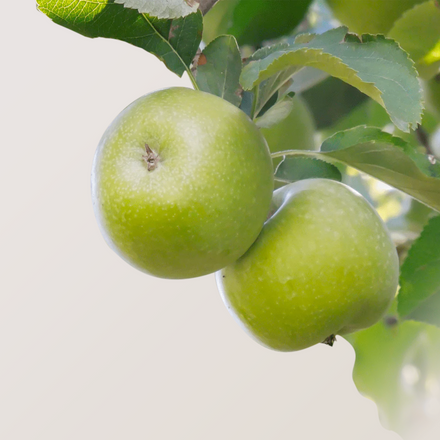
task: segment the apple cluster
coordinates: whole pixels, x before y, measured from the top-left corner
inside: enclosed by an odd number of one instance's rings
[[[300,350],[320,342],[332,342],[336,334],[349,333],[372,325],[385,313],[397,291],[399,268],[396,250],[381,219],[365,199],[344,184],[324,179],[309,179],[287,185],[274,192],[273,166],[266,140],[252,121],[238,108],[216,96],[185,88],[169,88],[141,97],[121,112],[105,132],[96,151],[92,174],[92,194],[95,214],[105,240],[122,258],[138,269],[157,277],[177,279],[196,277],[215,272],[222,297],[230,312],[251,335],[267,347],[282,351]]]

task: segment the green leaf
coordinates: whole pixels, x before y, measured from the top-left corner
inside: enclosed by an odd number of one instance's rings
[[[286,118],[291,112],[294,106],[293,97],[293,93],[292,96],[287,95],[272,106],[260,117],[255,119],[255,124],[260,128],[269,128],[277,124]]]
[[[440,325],[440,220],[440,216],[436,216],[430,220],[423,230],[420,236],[414,243],[410,249],[407,257],[402,265],[400,281],[400,289],[398,297],[398,311],[400,316],[412,319],[418,319],[433,324]],[[431,299],[431,300],[426,308],[425,301]],[[433,300],[439,307],[433,308]],[[439,298],[431,298],[436,296]]]
[[[240,106],[241,100],[239,79],[242,67],[241,55],[236,41],[233,36],[221,36],[214,40],[204,49],[202,54],[199,59],[199,64],[196,74],[196,82],[201,90],[219,96],[237,106]]]
[[[269,128],[261,128],[261,132],[265,138],[268,144],[271,153],[282,151],[289,149],[302,150],[317,150],[319,146],[315,139],[315,133],[316,129],[312,115],[307,105],[300,95],[296,95],[292,98],[288,95],[284,99],[291,101],[291,110],[287,117]],[[275,168],[283,158],[279,157],[272,160]],[[270,108],[267,113],[272,113]],[[264,113],[263,118],[267,115]]]
[[[355,128],[337,133],[328,139],[322,144],[319,156],[322,159],[336,160],[378,179],[406,193],[436,210],[440,212],[440,167],[438,163],[433,164],[425,154],[421,153],[401,139],[384,132],[377,128],[367,127],[355,127]]]
[[[259,46],[263,41],[278,38],[286,35],[295,29],[303,19],[312,0],[277,1],[269,0],[220,0],[205,17],[206,41],[210,41],[220,35],[225,34],[231,34],[235,36],[240,45],[247,45]]]
[[[440,329],[426,324],[408,321],[393,325],[394,318],[390,318],[365,330],[360,331],[346,337],[352,345],[356,353],[356,358],[353,374],[354,381],[360,393],[371,399],[377,404],[381,420],[385,427],[395,430],[404,438],[408,438],[409,431],[416,435],[409,437],[424,439],[437,437],[426,436],[423,434],[432,431],[438,434],[438,430],[432,430],[434,426],[438,429],[438,416],[434,412],[430,418],[428,409],[429,405],[438,402],[438,388],[440,380]]]
[[[169,19],[182,17],[190,14],[196,12],[199,4],[196,0],[168,0],[164,2],[164,0],[115,0],[115,3],[121,4],[128,8],[135,9],[142,13],[146,13],[153,17]]]
[[[288,183],[294,182],[300,180],[312,178],[324,178],[341,181],[342,177],[341,173],[337,167],[327,162],[320,160],[311,158],[299,157],[286,157],[279,165],[276,170],[275,175],[276,180]]]
[[[440,67],[440,7],[437,1],[433,0],[417,5],[413,8],[405,12],[394,24],[388,35],[391,38],[395,39],[410,56],[416,62],[416,66],[422,78],[429,79],[436,75]]]
[[[187,70],[199,46],[201,39],[203,20],[200,12],[173,20],[166,20],[154,18],[131,9],[127,9],[111,0],[38,0],[38,8],[56,23],[90,38],[100,37],[117,39],[127,42],[143,49],[155,55],[164,62],[169,69],[180,76]]]
[[[288,68],[298,70],[305,66],[312,66],[342,80],[355,87],[382,105],[387,111],[395,125],[403,131],[407,131],[411,128],[416,128],[421,121],[422,106],[421,104],[422,94],[413,63],[395,41],[381,36],[362,35],[362,40],[352,34],[348,34],[345,26],[317,35],[299,35],[292,44],[282,43],[259,50],[250,58],[241,75],[241,84],[245,90],[250,90],[263,81]]]

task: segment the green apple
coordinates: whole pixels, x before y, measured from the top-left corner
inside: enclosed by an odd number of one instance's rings
[[[267,144],[255,124],[238,108],[217,96],[185,88],[171,88],[152,93],[136,100],[118,115],[102,137],[94,161],[92,176],[92,191],[95,213],[106,241],[125,260],[142,271],[162,278],[189,278],[211,273],[231,263],[244,254],[257,237],[267,217],[273,190],[273,168]]]
[[[255,243],[240,259],[217,273],[217,282],[223,299],[229,310],[252,336],[265,346],[281,351],[293,351],[303,349],[323,341],[331,341],[337,333],[342,335],[370,326],[379,320],[387,310],[396,293],[399,273],[399,264],[396,250],[382,221],[376,212],[363,197],[344,184],[326,179],[309,179],[290,184],[274,192],[272,213]]]
[[[261,131],[267,142],[271,153],[292,149],[297,150],[317,150],[318,146],[314,139],[316,127],[313,116],[305,101],[299,95],[295,95],[293,99],[293,106],[291,111],[288,116],[278,123],[269,128],[261,128]],[[275,169],[281,161],[282,158],[276,158],[272,160]],[[285,185],[285,183],[276,181],[275,189]]]
[[[394,23],[405,11],[427,0],[326,0],[336,18],[343,24],[349,27],[350,31],[360,34],[366,33],[375,34],[387,34],[391,29]]]
[[[265,138],[272,153],[291,149],[302,150],[317,150],[317,145],[314,138],[316,128],[313,117],[305,101],[299,95],[295,95],[292,102],[293,106],[289,115],[278,123],[269,128],[261,128],[261,131]]]

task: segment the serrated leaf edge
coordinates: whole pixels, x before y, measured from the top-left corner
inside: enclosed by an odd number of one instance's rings
[[[121,5],[128,9],[133,9],[137,11],[142,14],[147,14],[152,17],[155,17],[161,19],[172,19],[181,18],[191,14],[192,13],[196,12],[199,6],[199,2],[195,0],[195,5],[191,6],[184,0],[182,0],[182,4],[185,3],[188,7],[187,11],[183,15],[181,14],[160,13],[157,13],[153,11],[145,9],[145,3],[143,7],[137,7],[130,2],[130,0],[114,0],[114,3]],[[162,9],[163,12],[167,9]]]
[[[325,55],[332,59],[339,60],[340,65],[344,67],[349,72],[353,72],[353,76],[358,79],[360,83],[370,87],[377,93],[368,92],[369,87],[361,88],[347,81],[340,76],[334,76],[346,82],[376,100],[385,110],[395,124],[404,131],[408,131],[389,112],[382,99],[382,92],[375,85],[375,83],[362,80],[358,75],[359,72],[352,68],[342,61],[339,57],[326,53],[321,49],[315,49],[299,48],[296,50],[288,49],[293,47],[287,43],[280,43],[280,50],[269,54],[264,58],[254,59],[262,52],[270,50],[271,46],[259,49],[250,57],[243,69],[240,81],[245,90],[250,90],[258,84],[273,75],[264,75],[264,71],[267,71],[273,68],[277,61],[281,62],[283,55],[279,55],[269,64],[263,69],[260,68],[255,80],[251,83],[247,84],[242,77],[256,64],[253,63],[259,63],[269,57],[284,51],[283,48],[289,50],[284,55],[291,53],[295,53],[298,51],[316,51],[320,54]],[[417,72],[416,63],[410,57],[407,51],[404,50],[397,41],[393,39],[380,34],[362,34],[360,37],[349,32],[347,27],[343,26],[331,30],[340,29],[346,29],[346,36],[350,34],[355,35],[359,38],[359,44],[364,44],[364,40],[373,41],[381,40],[394,45],[402,51],[409,63],[409,67],[419,84],[418,94],[419,96],[420,110],[416,122],[403,122],[408,128],[415,129],[421,123],[425,108],[422,100],[423,96],[423,92],[418,71]],[[318,36],[318,34],[300,34],[294,40],[294,44],[301,38],[307,38],[309,42]],[[320,69],[328,73],[333,76],[330,72]]]

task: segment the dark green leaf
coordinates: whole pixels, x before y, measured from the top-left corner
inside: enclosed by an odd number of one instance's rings
[[[199,61],[196,77],[196,82],[201,90],[219,96],[237,106],[240,106],[241,100],[239,78],[241,73],[242,65],[241,57],[237,43],[234,37],[229,35],[219,37],[211,42],[204,50],[199,60],[203,60],[203,64]]]
[[[420,236],[411,247],[402,267],[400,281],[400,289],[398,297],[398,312],[403,317],[416,318],[420,320],[435,324],[440,325],[440,215],[431,219],[422,232]],[[425,305],[428,299],[428,307]]]
[[[301,157],[286,157],[278,166],[275,174],[275,178],[280,181],[287,183],[295,182],[295,181],[312,178],[325,178],[340,181],[342,180],[342,176],[337,167],[329,163],[317,159]]]
[[[280,37],[288,34],[295,29],[298,24],[302,21],[312,0],[275,1],[271,0],[222,0],[205,16],[205,25],[207,29],[207,39],[210,41],[216,37],[223,34],[231,34],[236,37],[240,45],[250,44],[249,45],[259,46],[263,41]]]
[[[356,88],[334,77],[329,77],[315,86],[305,91],[302,95],[308,104],[312,112],[318,129],[329,127],[348,114],[355,108],[368,99],[366,95],[361,92]]]
[[[387,126],[389,127],[391,123],[390,119],[384,108],[375,101],[368,99],[361,104],[357,106],[347,115],[339,119],[336,123],[321,130],[324,138],[330,137],[339,131],[350,129],[354,127],[362,125],[380,128],[382,129]]]
[[[198,48],[201,39],[203,20],[200,12],[173,20],[157,19],[131,9],[127,9],[111,0],[38,0],[38,8],[56,23],[90,38],[100,37],[118,39],[134,45],[154,54],[165,63],[170,70],[181,76],[190,64]]]
[[[421,120],[422,107],[421,103],[422,95],[415,68],[413,63],[397,43],[380,35],[375,36],[363,35],[361,40],[357,36],[347,33],[347,28],[342,27],[317,35],[302,34],[291,44],[283,43],[261,49],[250,58],[241,75],[241,84],[245,90],[250,90],[263,81],[287,69],[293,69],[292,74],[304,66],[313,66],[330,74],[355,87],[382,105],[387,111],[395,125],[404,131],[417,127]]]

